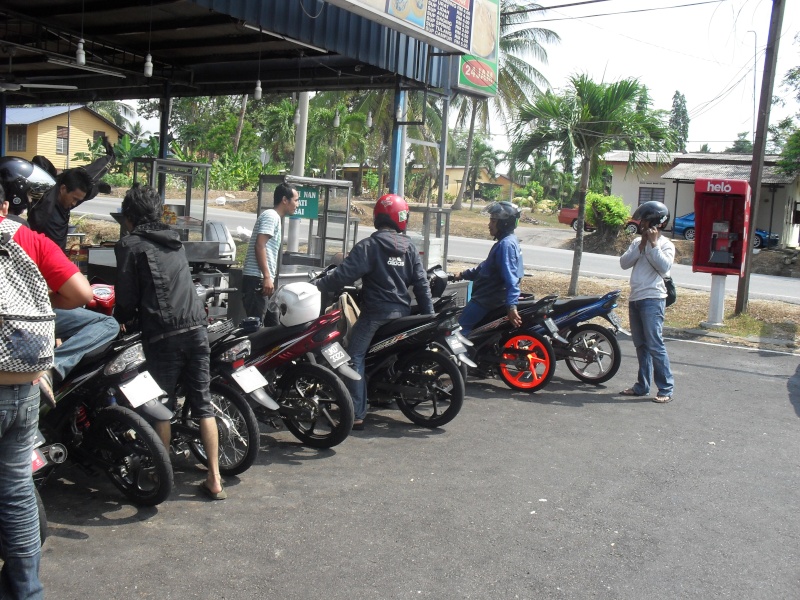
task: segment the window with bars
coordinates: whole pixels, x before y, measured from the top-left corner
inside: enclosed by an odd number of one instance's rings
[[[9,125],[7,128],[7,137],[8,151],[13,152],[25,152],[27,149],[27,125]]]
[[[100,139],[106,135],[104,131],[99,131],[95,130],[94,132],[93,130],[93,142],[95,142],[99,139]]]
[[[647,187],[640,187],[639,190],[638,204],[640,205],[649,201],[658,201],[663,203],[665,198],[665,188]]]
[[[62,155],[66,155],[68,151],[69,133],[68,127],[59,126],[57,127],[56,150],[56,154]]]

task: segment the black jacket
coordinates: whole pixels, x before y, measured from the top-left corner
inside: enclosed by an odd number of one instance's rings
[[[138,227],[115,245],[115,252],[117,261],[116,304],[114,316],[121,323],[126,323],[138,317],[144,341],[157,336],[208,324],[201,298],[196,293],[186,255],[178,234],[159,222]]]
[[[426,275],[416,248],[408,237],[390,230],[379,230],[357,244],[337,269],[317,282],[317,287],[324,291],[336,291],[361,279],[360,307],[362,312],[380,318],[392,318],[407,315],[411,300],[408,287],[413,286],[414,294],[423,314],[434,314],[431,295]]]

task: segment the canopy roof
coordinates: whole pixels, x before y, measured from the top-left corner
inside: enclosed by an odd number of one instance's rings
[[[4,0],[0,10],[0,92],[7,105],[80,102],[148,98],[252,93],[259,77],[265,95],[276,92],[395,87],[399,78],[411,84],[439,86],[442,54],[427,44],[375,22],[318,0],[135,0]],[[85,68],[76,65],[77,44],[84,38]],[[143,76],[147,53],[152,55],[153,77]],[[45,88],[41,85],[77,86],[74,90]]]

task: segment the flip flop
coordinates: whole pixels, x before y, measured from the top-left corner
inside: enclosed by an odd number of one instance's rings
[[[224,488],[219,492],[212,492],[208,487],[205,481],[198,485],[201,492],[206,496],[212,500],[223,500],[227,498],[227,494]]]
[[[620,392],[620,395],[625,396],[640,397],[646,395],[644,394],[639,394],[635,392],[633,388],[629,388]]]
[[[672,396],[664,396],[658,395],[652,399],[652,402],[657,403],[663,404],[668,403],[672,401]]]
[[[353,422],[352,430],[354,430],[359,431],[364,430],[364,421],[362,420],[357,420]]]

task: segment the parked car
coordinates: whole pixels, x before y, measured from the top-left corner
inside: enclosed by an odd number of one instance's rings
[[[675,218],[673,227],[675,234],[681,235],[687,240],[695,240],[695,213],[690,213],[679,217]],[[756,228],[752,246],[759,249],[777,246],[779,241],[779,237],[777,233],[770,234],[767,230]]]
[[[569,225],[577,232],[577,226],[578,208],[561,208],[558,213],[558,222]],[[584,231],[593,231],[594,227],[585,222],[584,227]]]

